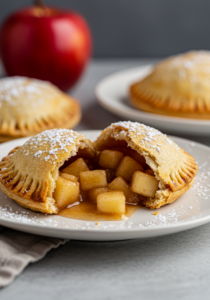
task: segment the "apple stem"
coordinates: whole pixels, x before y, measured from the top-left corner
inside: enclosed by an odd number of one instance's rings
[[[44,8],[45,6],[42,0],[34,0],[34,5],[41,8]]]
[[[34,0],[34,4],[36,9],[36,15],[37,17],[41,17],[46,16],[44,17],[50,16],[50,9],[46,6],[42,0]]]

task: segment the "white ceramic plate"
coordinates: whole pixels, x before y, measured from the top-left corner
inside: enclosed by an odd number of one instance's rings
[[[141,122],[164,131],[170,132],[177,133],[189,134],[210,135],[210,120],[201,120],[181,118],[159,115],[154,114],[141,111],[136,109],[129,104],[128,97],[128,90],[130,85],[135,82],[146,76],[150,72],[152,67],[151,64],[143,67],[139,67],[116,73],[112,75],[107,77],[97,84],[95,91],[95,94],[98,101],[104,108],[113,113],[127,120],[131,120]]]
[[[181,147],[194,156],[199,166],[199,170],[194,183],[193,187],[176,201],[171,204],[156,210],[152,210],[144,208],[139,209],[131,218],[125,221],[100,221],[100,225],[96,226],[95,222],[70,219],[54,215],[46,215],[39,213],[33,212],[20,206],[6,196],[0,190],[0,224],[15,229],[31,233],[43,235],[70,239],[102,241],[111,240],[118,240],[158,236],[178,232],[199,226],[210,221],[210,148],[188,140],[172,137]],[[0,145],[0,159],[8,154],[8,152],[18,145],[22,145],[27,139],[23,138]],[[100,131],[84,131],[83,133],[93,141],[100,133]],[[157,216],[151,214],[156,211],[160,212]]]

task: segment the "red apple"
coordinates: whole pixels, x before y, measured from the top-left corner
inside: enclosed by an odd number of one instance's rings
[[[89,29],[84,19],[78,14],[74,12],[62,10],[39,4],[16,12],[7,18],[2,27],[0,33],[0,51],[3,64],[6,71],[9,76],[20,75],[49,81],[56,85],[63,90],[67,90],[75,84],[82,72],[89,58],[91,51],[91,38]]]

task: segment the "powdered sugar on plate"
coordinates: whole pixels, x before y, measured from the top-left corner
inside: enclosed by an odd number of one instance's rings
[[[23,224],[41,225],[45,226],[49,225],[55,227],[60,223],[54,218],[51,218],[47,215],[36,213],[38,214],[34,213],[33,216],[28,210],[21,208],[14,209],[11,205],[8,204],[4,205],[0,204],[0,218],[3,219],[18,222],[25,223]]]

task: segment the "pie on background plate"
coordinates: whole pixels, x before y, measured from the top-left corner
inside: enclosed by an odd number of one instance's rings
[[[61,91],[51,83],[35,79],[32,79],[24,77],[8,77],[0,79],[0,142],[4,142],[16,138],[34,135],[48,129],[57,128],[72,128],[77,125],[80,120],[81,116],[80,104],[74,99]]]
[[[131,103],[137,108],[144,111],[157,114],[179,117],[197,119],[210,119],[210,51],[192,51],[183,54],[170,57],[162,61],[155,66],[149,75],[142,79],[131,85],[129,91]]]
[[[56,129],[45,131],[30,139],[22,147],[17,147],[1,160],[0,167],[0,187],[5,194],[22,206],[40,212],[50,214],[58,214],[61,210],[84,207],[85,201],[91,203],[91,208],[95,209],[96,213],[121,215],[123,220],[126,210],[126,205],[142,205],[152,209],[157,208],[173,202],[189,189],[193,184],[197,170],[197,165],[193,157],[182,149],[168,137],[157,130],[139,123],[127,122],[119,122],[111,125],[103,131],[94,143],[83,135],[72,130],[62,129]]]

